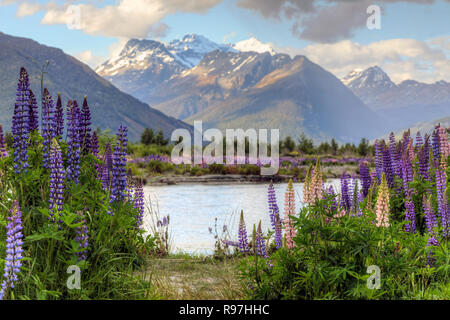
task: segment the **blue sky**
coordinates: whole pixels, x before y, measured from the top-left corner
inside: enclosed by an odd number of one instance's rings
[[[383,44],[392,39],[411,39],[422,42],[429,46],[432,39],[441,39],[440,49],[445,57],[443,63],[449,56],[447,40],[450,34],[450,0],[412,0],[408,1],[392,0],[384,0],[377,2],[382,6],[381,30],[369,30],[361,21],[366,19],[364,1],[355,1],[347,0],[347,7],[335,0],[303,0],[312,3],[316,6],[315,16],[310,23],[302,24],[308,16],[308,12],[302,8],[300,0],[283,0],[287,6],[294,6],[295,18],[288,19],[281,9],[274,7],[270,0],[195,0],[185,1],[187,5],[180,5],[181,1],[169,0],[122,0],[72,1],[73,5],[90,4],[82,12],[104,21],[100,27],[87,20],[91,24],[81,30],[69,30],[60,17],[65,11],[65,1],[55,1],[62,7],[51,6],[52,2],[38,1],[0,0],[0,31],[12,35],[28,37],[46,45],[58,47],[70,54],[77,56],[92,66],[107,58],[129,38],[134,37],[142,38],[143,32],[149,31],[148,38],[156,38],[166,41],[181,37],[188,33],[201,34],[216,42],[223,42],[225,38],[230,42],[236,42],[253,36],[264,42],[273,43],[275,47],[284,48],[290,53],[310,53],[320,65],[324,65],[336,73],[338,61],[334,63],[323,61],[318,50],[326,48],[342,49],[343,42],[347,41],[380,51],[386,51],[375,47],[377,43]],[[136,15],[140,14],[147,5],[155,4],[163,9],[148,12],[147,15],[133,17],[133,8],[130,15],[122,20],[127,30],[123,35],[120,30],[112,31],[114,27],[107,20],[103,11],[96,11],[108,6],[119,14],[124,2],[136,2]],[[404,77],[413,76],[411,65],[405,66],[403,71],[395,71],[393,65],[389,66],[389,61],[372,59],[375,63],[386,61],[387,68]],[[424,81],[433,81],[440,77],[450,80],[450,76],[445,71],[430,77],[424,76]],[[338,18],[330,22],[330,16],[322,13],[335,6]],[[361,17],[360,22],[348,27],[344,25],[358,13]],[[295,35],[292,28],[295,22],[301,23]],[[163,26],[163,32],[153,32],[152,27]],[[400,55],[402,50],[413,50],[403,44],[398,49]],[[414,61],[413,65],[424,65],[430,61]],[[372,63],[365,57],[361,67]],[[148,24],[135,23],[148,18]],[[303,32],[310,27],[312,33]],[[320,35],[320,36],[303,36],[307,34]],[[438,63],[434,68],[442,65]],[[405,57],[410,59],[418,57]],[[436,59],[437,54],[432,55]],[[432,66],[428,74],[433,70]]]

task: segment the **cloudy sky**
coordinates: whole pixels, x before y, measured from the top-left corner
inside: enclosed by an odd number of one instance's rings
[[[64,0],[45,1],[35,0],[0,0],[0,31],[12,35],[28,37],[47,45],[58,47],[94,67],[119,51],[129,38],[148,38],[169,41],[189,33],[201,34],[218,43],[233,43],[253,36],[264,42],[271,43],[277,51],[292,54],[303,54],[341,78],[352,69],[380,65],[396,83],[410,78],[429,83],[440,80],[450,81],[450,0],[380,0],[376,1],[356,0],[100,0],[86,1]],[[379,20],[374,21],[374,11],[367,9],[372,5],[379,6],[381,14]],[[76,12],[80,12],[79,29],[72,29]],[[368,19],[372,24],[379,21],[379,29],[367,28]]]

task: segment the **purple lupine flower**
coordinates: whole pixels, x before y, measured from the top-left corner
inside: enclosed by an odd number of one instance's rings
[[[256,232],[256,237],[255,241],[256,247],[256,253],[262,257],[267,258],[267,254],[266,250],[265,241],[261,226],[261,222],[260,221]]]
[[[67,122],[68,148],[67,156],[68,158],[67,174],[66,176],[68,181],[71,181],[77,185],[80,173],[80,140],[79,113],[79,109],[75,101],[69,100],[67,108]]]
[[[111,202],[117,202],[121,201],[125,198],[125,194],[127,183],[126,165],[127,143],[127,127],[120,125],[117,135],[117,142],[114,151],[112,159],[112,166],[113,164],[112,172],[111,195]]]
[[[365,197],[368,195],[369,189],[371,185],[371,180],[368,167],[367,164],[367,162],[361,162],[360,165],[360,178],[362,186],[362,193],[364,196]]]
[[[428,233],[431,235],[435,234],[434,233],[434,229],[437,225],[436,218],[432,205],[431,200],[431,195],[428,196],[428,199],[424,194],[423,199],[423,205],[425,220],[427,228]]]
[[[113,161],[112,148],[110,144],[108,143],[105,148],[105,163],[108,171],[112,171],[113,165]]]
[[[239,248],[242,253],[248,253],[249,251],[248,240],[245,222],[244,220],[243,211],[241,211],[238,233],[239,244]]]
[[[413,175],[411,163],[409,159],[406,155],[404,155],[401,164],[402,174],[403,186],[405,195],[407,195],[410,189],[409,184],[413,179]]]
[[[400,177],[401,177],[400,158],[400,154],[398,151],[397,146],[393,132],[392,131],[389,137],[390,143],[390,149],[392,168],[393,172],[395,176]]]
[[[105,147],[105,153],[103,157],[103,165],[100,166],[102,185],[104,190],[109,190],[111,186],[111,180],[110,173],[112,170],[112,152],[110,143],[107,143]]]
[[[353,175],[352,178],[351,188],[352,196],[351,209],[352,207],[353,212],[359,215],[361,210],[360,211],[359,198],[359,191],[358,182],[356,178],[356,175]]]
[[[3,128],[1,124],[0,125],[0,157],[4,157],[2,158],[8,157],[8,151],[6,149],[6,145],[3,133]]]
[[[427,265],[430,266],[434,264],[435,260],[434,256],[433,258],[434,252],[433,254],[433,249],[430,249],[430,250],[427,256]],[[430,237],[427,242],[427,247],[436,247],[440,246],[439,242],[433,237]]]
[[[55,139],[52,142],[49,162],[50,172],[50,179],[49,202],[49,208],[51,212],[51,216],[52,222],[55,222],[54,214],[56,213],[58,218],[58,222],[60,222],[60,215],[63,209],[64,191],[64,187],[65,173],[63,165],[62,153],[58,143]]]
[[[440,161],[440,139],[438,134],[438,130],[435,130],[434,130],[432,134],[432,147],[434,162],[436,166],[438,166]],[[437,129],[437,125],[436,128]]]
[[[82,212],[80,211],[77,213],[80,218],[81,222],[81,226],[76,227],[75,230],[76,236],[75,240],[78,244],[78,248],[79,250],[76,254],[78,257],[78,262],[83,261],[84,261],[88,258],[86,257],[87,251],[89,238],[88,235],[88,229],[86,221],[84,216]]]
[[[374,145],[375,151],[375,159],[376,173],[378,184],[382,183],[381,182],[381,177],[383,170],[383,160],[382,147],[378,139],[375,142],[375,147]]]
[[[97,132],[94,131],[93,135],[92,136],[90,147],[90,150],[91,154],[97,157],[98,157],[99,153],[99,144]]]
[[[416,135],[416,147],[417,149],[421,147],[423,145],[423,141],[422,137],[420,133],[420,131],[418,131]]]
[[[337,210],[339,205],[336,196],[333,186],[330,186],[326,192],[327,195],[333,196],[332,201],[331,209],[333,212]],[[324,196],[325,198],[325,195]]]
[[[346,211],[350,210],[351,206],[351,203],[349,189],[347,173],[344,170],[341,176],[341,205]]]
[[[409,232],[414,233],[416,228],[415,217],[415,212],[414,203],[411,199],[411,197],[409,193],[408,195],[405,204],[406,211],[405,214],[405,221],[409,222],[405,226],[406,231]]]
[[[54,112],[54,107],[53,100],[48,91],[45,87],[43,94],[42,115],[42,125],[43,149],[43,167],[48,168],[50,154],[50,150],[53,139],[56,135],[56,128]]]
[[[9,289],[14,289],[14,283],[18,281],[18,276],[22,263],[21,264],[23,248],[22,247],[23,243],[22,240],[23,236],[22,231],[22,214],[18,202],[14,201],[11,211],[11,216],[6,217],[9,222],[7,226],[6,251],[6,256],[4,268],[4,279],[1,285],[0,292],[0,300],[4,299]]]
[[[420,176],[423,180],[430,181],[429,168],[429,138],[426,134],[425,139],[425,141],[423,145],[418,151],[419,168],[419,172]]]
[[[32,90],[30,88],[30,101],[29,106],[30,104],[29,112],[28,123],[29,127],[29,131],[31,132],[38,129],[39,125],[38,118],[38,107],[37,103],[36,98]]]
[[[441,223],[443,230],[443,237],[450,237],[450,220],[449,207],[446,189],[447,178],[445,170],[440,167],[436,168],[436,187],[438,207],[438,212],[440,217]]]
[[[279,209],[277,203],[275,191],[273,185],[273,183],[271,182],[268,189],[268,200],[269,212],[272,226],[274,230],[275,237],[276,249],[281,248],[282,244],[282,234],[281,219],[279,213]]]
[[[96,132],[94,132],[91,139],[90,152],[95,158],[99,159],[99,144],[98,137]],[[101,179],[102,172],[102,168],[99,164],[95,163],[95,167],[97,174],[97,179]]]
[[[392,165],[391,157],[389,149],[385,146],[382,151],[383,159],[383,172],[385,173],[387,184],[388,182],[388,187],[393,187],[394,183],[394,177]]]
[[[143,187],[141,182],[137,182],[135,187],[134,198],[134,208],[138,209],[137,224],[138,228],[142,228],[144,215],[145,206],[144,201],[144,194]]]
[[[90,110],[88,105],[86,96],[85,95],[81,111],[81,117],[80,121],[81,135],[80,140],[81,138],[81,146],[83,153],[83,154],[87,154],[89,152],[91,141],[91,117]]]
[[[30,96],[29,79],[27,71],[22,67],[20,71],[20,75],[17,87],[16,100],[12,122],[13,147],[14,149],[14,168],[16,173],[19,174],[27,171],[28,164],[29,128],[29,122]]]
[[[406,152],[408,148],[410,141],[411,141],[410,130],[408,130],[403,133],[403,150],[400,152],[402,153]]]
[[[56,126],[55,131],[56,136],[61,137],[63,136],[64,126],[64,112],[60,93],[58,93],[58,95],[55,112],[55,122]]]

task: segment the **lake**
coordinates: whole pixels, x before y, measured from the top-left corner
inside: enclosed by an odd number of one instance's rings
[[[180,185],[157,186],[144,186],[144,191],[147,205],[151,205],[153,212],[158,212],[160,216],[170,216],[169,231],[172,240],[171,252],[185,252],[191,254],[210,254],[214,251],[215,238],[209,231],[210,226],[214,231],[215,219],[217,217],[217,231],[221,235],[224,223],[226,225],[230,236],[229,240],[237,241],[237,233],[240,211],[244,210],[244,217],[247,227],[247,231],[250,237],[253,226],[261,220],[264,233],[271,227],[267,201],[268,184],[250,184],[218,185],[196,184],[178,184]],[[274,185],[281,216],[283,218],[284,199],[287,183]],[[302,206],[303,194],[302,196],[303,183],[294,183],[296,198],[296,211]],[[335,192],[340,192],[340,179],[329,179],[325,184],[326,188],[333,184]],[[151,223],[150,211],[147,207],[143,226],[149,231]]]

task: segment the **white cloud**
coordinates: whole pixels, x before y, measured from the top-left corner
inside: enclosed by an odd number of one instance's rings
[[[153,32],[160,34],[167,29],[163,24],[158,24],[165,16],[179,12],[194,13],[203,13],[223,0],[121,0],[115,5],[109,5],[101,7],[97,7],[91,4],[79,4],[75,5],[80,9],[80,28],[86,33],[92,35],[98,35],[114,37],[139,38],[144,38]],[[71,14],[66,12],[68,5],[59,6],[51,2],[46,9],[46,13],[41,22],[44,24],[65,24],[73,18]]]
[[[236,36],[236,32],[234,31],[230,33],[223,36],[222,41],[222,43],[227,44],[225,43],[229,43],[230,40]]]
[[[37,3],[32,3],[24,2],[19,4],[16,13],[16,17],[21,18],[28,16],[32,16],[33,15],[39,11],[43,9],[43,6]]]
[[[334,74],[339,78],[344,76],[353,69],[360,68],[366,68],[375,65],[382,67],[388,74],[394,82],[400,82],[409,79],[430,83],[440,80],[450,81],[450,37],[433,38],[428,41],[421,41],[413,39],[392,39],[379,41],[364,45],[348,40],[341,41],[333,44],[313,44],[301,49],[278,47],[274,48],[278,52],[282,52],[290,54],[292,56],[299,54],[304,55],[314,62],[318,64]]]
[[[93,69],[94,69],[99,65],[105,61],[105,57],[103,56],[97,56],[93,54],[91,50],[87,50],[78,53],[74,55],[77,59],[88,65]]]
[[[95,55],[91,50],[87,50],[73,54],[74,57],[90,66],[94,70],[98,67],[103,63],[111,58],[119,55],[129,38],[118,38],[116,43],[115,42],[109,46],[107,55]]]

